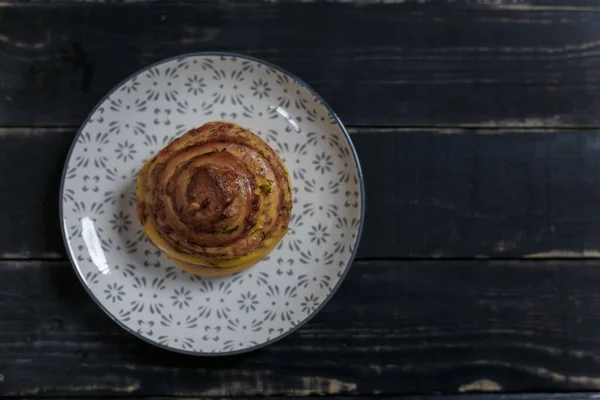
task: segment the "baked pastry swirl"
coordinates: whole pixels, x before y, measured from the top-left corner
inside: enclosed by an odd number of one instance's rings
[[[260,137],[238,125],[230,122],[218,121],[207,123],[200,127],[189,131],[168,145],[144,164],[137,176],[137,215],[149,240],[168,258],[184,271],[205,276],[217,276],[230,274],[247,268],[258,262],[274,248],[287,232],[292,206],[291,183],[285,166],[275,151]]]

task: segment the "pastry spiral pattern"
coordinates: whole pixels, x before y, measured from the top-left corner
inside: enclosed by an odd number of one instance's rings
[[[168,145],[146,162],[138,173],[136,196],[138,217],[149,240],[168,258],[183,270],[195,274],[209,276],[227,275],[250,267],[266,256],[286,234],[291,215],[292,201],[291,183],[285,166],[275,151],[257,135],[234,123],[224,121],[208,122],[197,129],[192,129]]]

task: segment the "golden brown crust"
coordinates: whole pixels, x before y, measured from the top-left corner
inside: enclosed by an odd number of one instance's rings
[[[291,186],[288,174],[279,156],[258,136],[234,123],[219,121],[209,123],[191,130],[164,148],[144,165],[138,175],[137,200],[137,214],[150,240],[180,266],[202,265],[206,267],[232,270],[241,265],[253,264],[263,258],[286,233],[291,213]]]

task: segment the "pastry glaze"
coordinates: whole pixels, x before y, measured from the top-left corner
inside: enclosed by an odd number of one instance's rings
[[[208,122],[200,127],[189,131],[168,145],[143,165],[137,177],[137,214],[150,241],[169,259],[182,269],[191,273],[208,276],[219,276],[241,271],[257,263],[273,249],[287,232],[292,206],[291,184],[287,170],[276,152],[260,137],[236,124],[224,121]]]

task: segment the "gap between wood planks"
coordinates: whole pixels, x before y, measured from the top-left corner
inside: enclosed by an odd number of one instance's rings
[[[600,126],[556,125],[547,125],[550,120],[529,118],[522,121],[490,121],[479,124],[435,125],[363,125],[358,124],[344,125],[350,134],[388,133],[392,132],[403,133],[426,132],[436,131],[442,134],[459,134],[464,133],[485,135],[490,134],[505,135],[518,134],[522,131],[528,133],[554,133],[568,131],[595,132],[600,133]],[[81,126],[61,126],[41,125],[39,126],[0,126],[0,140],[3,135],[20,134],[41,134],[51,131],[55,133],[77,133]]]
[[[278,400],[321,399],[325,398],[339,400],[372,400],[378,398],[392,400],[480,400],[591,400],[600,399],[600,394],[591,392],[553,393],[546,392],[530,393],[487,393],[485,391],[473,391],[471,393],[447,395],[441,394],[415,395],[400,395],[376,394],[371,396],[363,395],[320,395],[318,394],[306,396],[293,395],[287,396],[269,396],[270,399]],[[165,394],[167,395],[157,395],[143,396],[133,395],[125,396],[121,395],[101,396],[86,396],[85,398],[118,400],[133,399],[158,400],[163,399],[177,399],[181,398],[199,400],[214,400],[214,397],[200,396],[176,395]],[[233,396],[220,396],[219,399],[224,400],[230,400],[243,398],[256,399],[265,399],[265,395],[247,395]],[[42,396],[36,395],[35,397],[23,396],[10,397],[22,400],[30,399],[51,398],[57,398],[54,396]],[[60,398],[81,398],[76,395],[61,395]]]
[[[553,126],[544,125],[542,120],[528,120],[522,125],[500,122],[495,125],[489,123],[478,125],[462,125],[450,126],[446,125],[408,126],[391,126],[383,125],[379,126],[371,125],[352,125],[345,126],[348,132],[352,134],[387,133],[392,132],[403,133],[426,132],[436,131],[442,134],[458,134],[465,133],[486,135],[487,134],[519,134],[521,131],[529,133],[552,133],[563,132],[567,130],[587,132],[595,132],[600,133],[600,126],[571,126],[567,125]],[[56,133],[75,133],[79,130],[79,126],[9,126],[0,126],[0,137],[4,134],[22,134],[30,134],[45,133],[35,131],[53,131]]]
[[[341,0],[324,0],[328,3],[334,4],[362,6],[379,5],[408,5],[412,4],[423,5],[446,5],[481,7],[487,7],[500,10],[539,11],[591,12],[600,12],[600,7],[585,4],[579,5],[569,5],[567,1],[562,5],[531,4],[531,1],[525,0],[464,0],[460,1],[454,0]],[[44,6],[68,3],[75,4],[104,4],[108,3],[117,4],[134,4],[155,3],[155,0],[115,0],[111,1],[101,0],[70,0],[66,1],[58,0],[48,0],[39,2],[26,0],[18,0],[14,1],[0,1],[0,7],[19,7],[36,5],[37,6]],[[251,2],[247,2],[243,0],[220,0],[220,4],[231,6],[244,6],[265,3],[292,3],[309,4],[323,2],[323,0],[262,0]],[[176,0],[171,2],[178,5],[193,4],[195,2],[188,0]]]
[[[431,256],[427,257],[423,256],[407,257],[384,257],[378,258],[368,257],[356,257],[352,263],[361,262],[433,262],[439,261],[453,262],[468,262],[473,263],[488,262],[507,262],[526,261],[535,266],[541,266],[549,261],[569,262],[590,261],[596,261],[600,260],[600,252],[591,252],[586,251],[582,252],[555,251],[543,253],[526,255],[519,257],[495,257],[485,256],[463,257],[441,257]],[[70,261],[67,257],[57,253],[49,253],[30,257],[26,254],[6,253],[0,253],[0,263],[7,262],[12,262],[25,264],[30,262],[59,263],[69,262]]]

